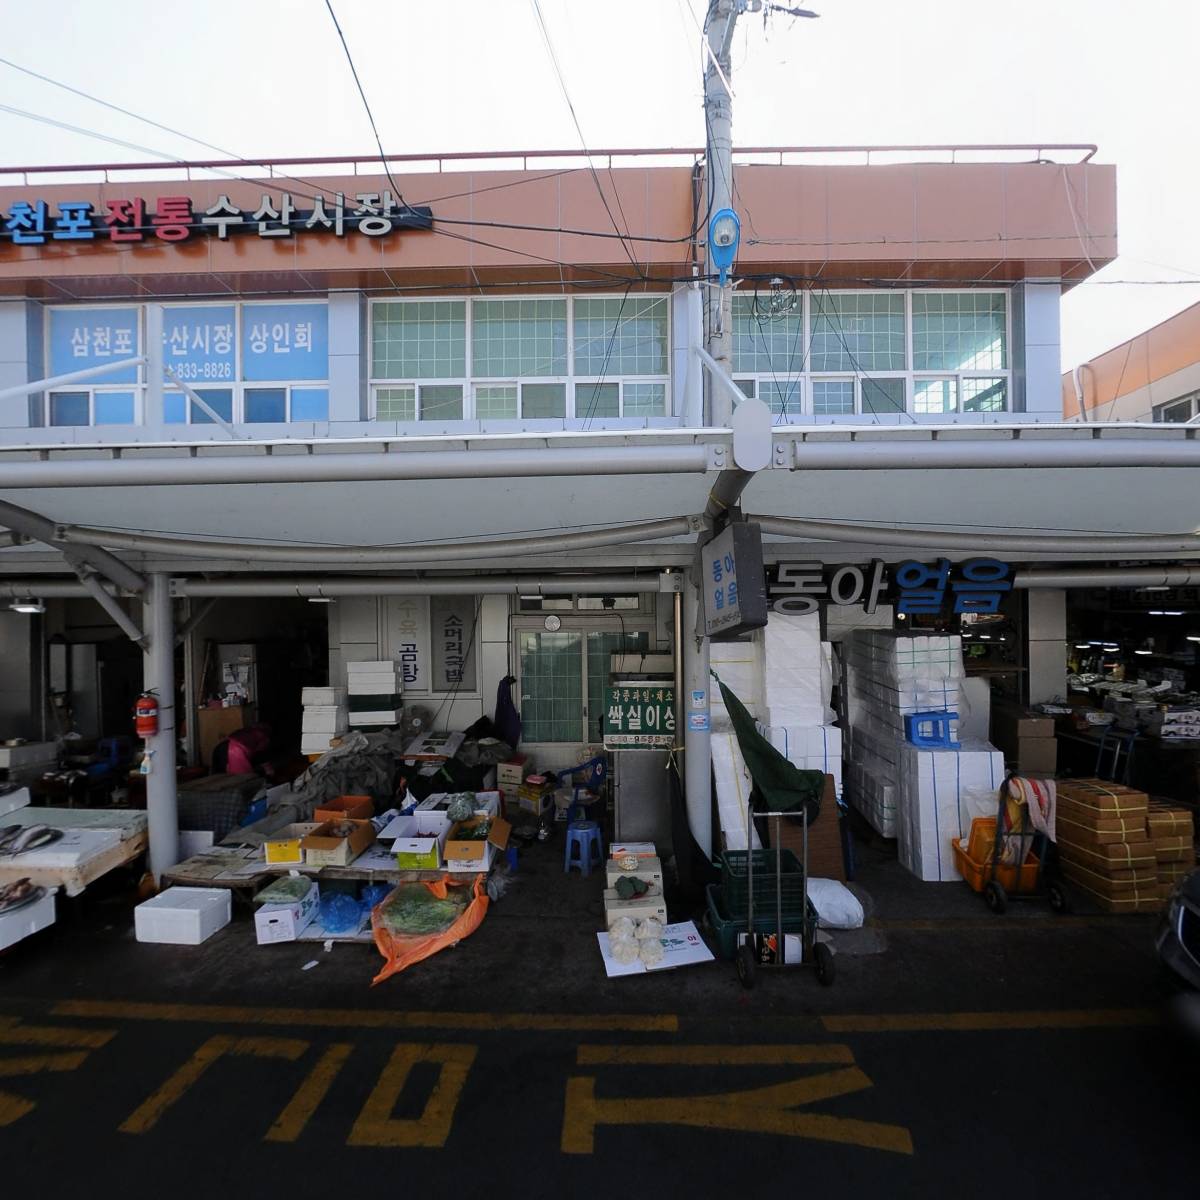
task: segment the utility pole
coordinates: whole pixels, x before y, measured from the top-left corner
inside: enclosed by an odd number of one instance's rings
[[[729,87],[731,68],[731,45],[738,16],[745,11],[758,11],[762,0],[710,0],[705,23],[708,52],[705,76],[705,117],[707,133],[706,182],[708,197],[706,223],[716,213],[732,208],[732,98]],[[712,281],[715,271],[710,229],[705,230],[707,284],[705,288],[705,331],[706,349],[727,375],[732,375],[732,282],[727,278],[720,286]],[[727,391],[707,382],[709,426],[729,427],[732,417],[732,403]]]

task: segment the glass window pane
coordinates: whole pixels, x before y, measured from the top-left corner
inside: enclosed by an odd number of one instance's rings
[[[584,298],[574,300],[574,333],[575,373],[581,375],[665,375],[668,371],[668,300],[664,297],[626,297],[622,299],[610,298]]]
[[[220,388],[218,389],[195,389],[197,394],[219,415],[227,421],[233,421],[233,389]],[[195,424],[214,423],[211,417],[193,401],[189,397],[190,421]]]
[[[290,421],[327,421],[329,414],[329,390],[325,388],[292,388]]]
[[[184,394],[177,392],[165,392],[164,397],[164,422],[170,424],[185,424],[187,411]]]
[[[1153,409],[1153,417],[1155,421],[1169,423],[1186,423],[1191,420],[1194,414],[1194,398],[1190,396]]]
[[[376,389],[376,419],[388,421],[416,421],[416,390],[414,386],[403,387],[382,388]]]
[[[915,370],[949,371],[968,370],[996,370],[1006,368],[1006,297],[1004,293],[984,292],[958,293],[916,292],[913,296],[913,366]]]
[[[508,385],[479,385],[474,388],[475,406],[476,418],[511,419],[518,417],[518,388],[516,384]]]
[[[372,309],[373,377],[381,379],[429,379],[462,377],[465,372],[465,301],[420,302],[404,301],[376,303]]]
[[[855,411],[854,380],[817,380],[813,382],[813,406],[815,415],[853,415]]]
[[[861,380],[862,394],[862,412],[868,414],[893,415],[905,412],[905,380],[901,378],[865,378]]]
[[[587,636],[588,671],[588,729],[587,740],[593,744],[603,741],[603,722],[606,691],[612,674],[611,665],[611,655],[615,653],[645,653],[649,651],[649,635],[647,631],[625,633],[589,632]]]
[[[794,309],[772,316],[761,301],[757,307],[753,295],[734,295],[733,300],[733,354],[734,370],[760,373],[793,374],[804,370],[803,306],[798,301]]]
[[[762,380],[760,384],[760,399],[767,404],[772,414],[780,416],[795,416],[801,414],[802,400],[802,386],[799,380],[784,381]]]
[[[914,383],[914,413],[950,413],[957,410],[957,379],[916,379]]]
[[[747,396],[753,398],[756,394],[756,381],[753,379],[735,379],[734,381],[737,387]]]
[[[50,394],[50,402],[49,425],[54,426],[86,426],[90,424],[89,403],[89,392],[55,392]]]
[[[287,397],[285,388],[254,388],[245,390],[244,402],[245,406],[245,422],[250,423],[286,422],[287,418]]]
[[[101,425],[133,424],[135,420],[135,398],[133,392],[104,392],[96,391],[94,395],[94,424]]]
[[[463,416],[463,388],[458,385],[437,385],[420,387],[420,420],[461,420]]]
[[[1007,411],[1007,381],[1004,377],[990,378],[975,378],[962,379],[962,412],[1000,412]]]
[[[846,371],[865,372],[885,370],[903,370],[905,366],[905,301],[902,293],[855,294],[814,293],[812,300],[813,325],[810,369],[814,371]]]
[[[482,377],[562,376],[567,374],[567,303],[565,299],[517,299],[513,300],[476,300],[472,312],[473,374]]]
[[[566,384],[522,384],[521,389],[522,416],[528,418],[565,418],[566,396]]]
[[[575,391],[575,414],[577,418],[589,419],[595,417],[619,417],[619,385],[615,383],[577,383]]]
[[[520,640],[521,670],[521,707],[524,741],[528,743],[547,742],[580,742],[583,729],[582,633],[561,631],[556,633],[540,632],[522,633]]]
[[[624,387],[623,404],[623,415],[627,417],[660,417],[666,415],[666,385],[661,383],[626,383]]]

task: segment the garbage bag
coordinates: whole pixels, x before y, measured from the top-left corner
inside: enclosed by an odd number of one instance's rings
[[[356,931],[361,923],[363,910],[358,900],[346,893],[335,893],[321,896],[319,912],[321,922],[328,933],[348,933]]]
[[[387,963],[374,979],[374,985],[474,933],[482,921],[489,905],[482,874],[469,883],[453,881],[447,875],[433,882],[407,882],[399,884],[385,900],[373,910],[371,918],[374,941]]]
[[[394,884],[367,884],[362,888],[361,904],[368,910],[373,909],[383,901],[393,890]]]

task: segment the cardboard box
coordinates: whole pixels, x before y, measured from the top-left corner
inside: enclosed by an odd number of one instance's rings
[[[656,886],[661,890],[663,883],[663,874],[661,860],[657,856],[640,859],[636,871],[625,871],[615,864],[614,860],[609,859],[606,864],[606,887],[613,888],[619,878],[626,877],[638,878]]]
[[[1193,864],[1182,862],[1157,862],[1156,867],[1156,873],[1160,883],[1169,883],[1172,888],[1180,881],[1192,873],[1196,869]]]
[[[449,830],[443,848],[446,869],[453,872],[475,872],[489,869],[496,850],[507,848],[511,827],[502,817],[493,816],[488,818],[488,832],[486,840],[478,839],[466,839],[458,835],[479,822],[479,817],[467,822],[459,822]]]
[[[1055,718],[1002,704],[996,704],[992,711],[992,729],[994,739],[997,745],[1007,749],[1007,743],[1016,743],[1019,739],[1030,738],[1043,739],[1053,737],[1055,730]]]
[[[1017,741],[1015,757],[1020,774],[1053,776],[1057,769],[1057,741],[1055,737],[1040,738],[1023,737]]]
[[[660,896],[644,896],[625,901],[620,899],[614,889],[606,889],[604,893],[606,928],[610,929],[615,921],[623,916],[637,921],[651,918],[667,924],[667,912],[664,898]]]
[[[138,942],[180,945],[199,945],[230,922],[232,914],[232,892],[226,889],[172,887],[139,905],[134,909],[136,938]]]
[[[1061,830],[1057,830],[1059,848],[1062,855],[1100,872],[1123,870],[1153,870],[1157,864],[1153,846],[1149,841],[1112,843],[1104,845],[1090,845],[1074,843],[1063,837]]]
[[[308,892],[303,899],[292,902],[265,904],[258,907],[255,913],[256,941],[261,945],[292,941],[314,920],[318,912],[320,899],[318,884],[313,880]]]
[[[318,822],[333,821],[343,819],[370,820],[375,814],[374,802],[371,797],[363,795],[344,795],[324,802],[314,810],[314,820]]]
[[[1090,825],[1073,821],[1066,816],[1060,807],[1056,815],[1056,831],[1059,841],[1091,848],[1122,843],[1128,841],[1136,844],[1146,840],[1144,829],[1137,830],[1117,828],[1099,830]]]
[[[338,836],[333,832],[335,825],[343,822],[326,822],[304,837],[301,844],[304,851],[306,864],[312,866],[346,866],[364,850],[375,841],[375,829],[370,820],[354,820],[347,822],[353,826],[353,832],[347,837]]]
[[[1068,801],[1085,809],[1109,815],[1126,816],[1140,813],[1144,818],[1149,808],[1149,797],[1145,793],[1111,781],[1087,779],[1060,781],[1057,786],[1058,802]]]
[[[1146,839],[1146,819],[1145,810],[1101,810],[1063,797],[1060,792],[1056,804],[1056,817],[1097,832],[1116,833],[1120,835],[1120,840],[1142,841]]]
[[[1190,809],[1170,805],[1152,798],[1149,803],[1147,822],[1151,838],[1179,836],[1194,837],[1194,820]]]
[[[1062,869],[1065,877],[1094,893],[1110,897],[1152,889],[1158,882],[1156,871],[1151,869],[1120,871],[1109,874],[1098,872],[1064,857],[1062,858]]]
[[[520,788],[526,774],[532,772],[534,765],[530,757],[525,754],[518,754],[496,765],[497,781],[501,791],[515,791]]]
[[[639,858],[658,858],[658,851],[652,842],[615,842],[610,845],[610,857],[616,859],[629,854]]]
[[[1164,902],[1160,897],[1160,886],[1157,882],[1140,886],[1131,890],[1116,894],[1107,894],[1094,890],[1081,880],[1074,880],[1075,886],[1105,912],[1114,913],[1152,913],[1161,911]]]
[[[1161,837],[1152,839],[1155,857],[1160,862],[1195,862],[1195,847],[1190,837]]]
[[[303,822],[284,826],[264,842],[264,855],[266,863],[283,865],[287,864],[294,865],[302,863],[304,859],[302,843],[304,838],[318,828],[324,822]]]
[[[826,775],[819,816],[809,828],[809,877],[831,879],[846,882],[846,875],[838,806],[836,800],[835,781],[832,775]],[[803,837],[803,823],[782,818],[778,823],[778,835],[780,846],[793,852],[801,862],[804,850]],[[768,845],[774,849],[777,822],[773,818],[768,823]]]
[[[431,835],[421,835],[397,838],[393,843],[393,852],[395,853],[398,867],[403,870],[439,870],[442,865],[442,850],[447,830]]]

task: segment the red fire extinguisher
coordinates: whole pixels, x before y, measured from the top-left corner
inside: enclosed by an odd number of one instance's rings
[[[135,718],[135,731],[138,736],[144,739],[156,735],[158,731],[158,721],[159,707],[157,695],[152,691],[146,691],[141,694],[136,701],[134,714]]]

